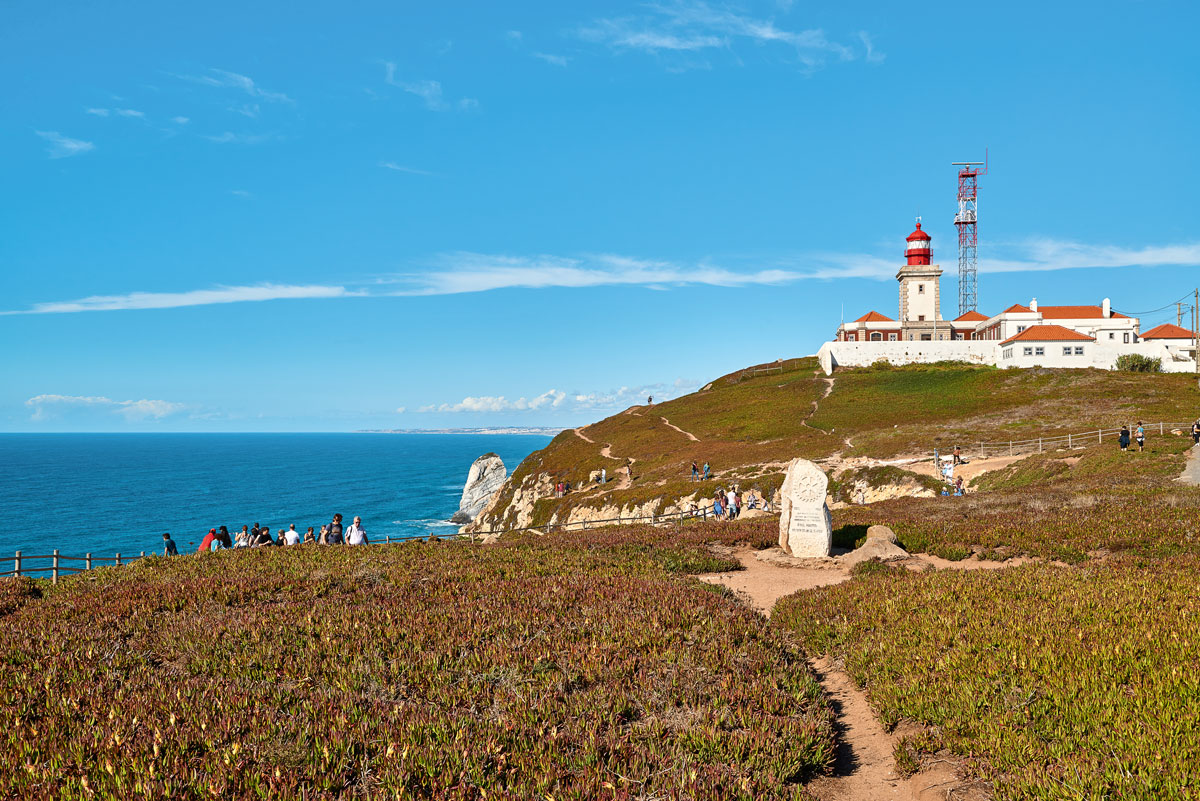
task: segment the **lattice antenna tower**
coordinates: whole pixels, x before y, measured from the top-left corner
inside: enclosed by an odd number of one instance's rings
[[[977,180],[979,176],[987,174],[987,153],[985,148],[985,162],[955,162],[951,165],[960,167],[958,175],[957,211],[954,223],[958,232],[958,290],[959,294],[958,315],[977,310],[977,222],[978,218],[977,193]]]

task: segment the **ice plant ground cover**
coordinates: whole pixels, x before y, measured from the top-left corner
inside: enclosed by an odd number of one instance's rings
[[[0,738],[0,798],[376,798],[487,799],[680,798],[699,799],[808,798],[803,782],[831,764],[835,738],[830,710],[791,635],[770,625],[732,598],[681,573],[733,567],[694,542],[746,538],[742,529],[707,527],[662,546],[670,531],[633,530],[493,547],[451,542],[337,549],[309,546],[152,559],[71,577],[57,586],[25,581],[5,585],[0,600]]]
[[[1200,557],[1183,553],[1156,561],[1132,556],[1079,567],[1034,564],[997,571],[946,571],[917,574],[902,568],[877,567],[843,584],[795,594],[779,601],[771,621],[799,634],[811,651],[840,656],[852,678],[863,687],[886,726],[903,721],[919,726],[897,748],[897,766],[915,768],[928,753],[945,748],[962,759],[969,773],[992,784],[995,799],[1195,799],[1200,793],[1200,676],[1196,669],[1200,643]]]

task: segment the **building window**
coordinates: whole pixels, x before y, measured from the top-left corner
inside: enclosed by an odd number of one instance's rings
[[[1063,356],[1072,356],[1072,347],[1068,346],[1063,346]]]
[[[923,284],[919,284],[918,287],[918,294],[924,294],[925,290],[925,285]]]
[[[1074,354],[1077,355],[1083,355],[1085,349],[1081,346],[1076,346],[1074,349]]]
[[[1018,325],[1017,328],[1017,333],[1020,333],[1026,330],[1026,326],[1022,325]]]
[[[1110,331],[1108,336],[1110,340],[1115,340],[1115,333]]]
[[[1035,349],[1035,355],[1038,356],[1043,356],[1044,354],[1044,347],[1038,347],[1036,348]]]
[[[1003,353],[1003,357],[1006,359],[1012,358],[1013,353],[1013,349],[1012,347],[1004,349]]]
[[[848,334],[847,337],[847,341],[856,341],[856,334]]]
[[[1033,347],[1023,347],[1023,356],[1033,356]]]
[[[965,336],[961,333],[956,333],[954,337],[955,340],[963,340]]]
[[[1125,334],[1124,332],[1123,339],[1124,343],[1128,344],[1130,341],[1130,335],[1127,331]]]
[[[882,334],[878,332],[874,332],[870,334],[870,341],[882,341]]]
[[[888,336],[888,341],[897,341],[897,337],[898,338],[896,333],[889,333]]]
[[[925,316],[923,315],[919,315],[918,317],[918,321],[925,321]]]

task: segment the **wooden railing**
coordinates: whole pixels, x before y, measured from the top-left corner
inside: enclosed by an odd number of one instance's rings
[[[112,557],[96,557],[89,553],[82,556],[71,556],[63,555],[56,549],[49,555],[26,555],[17,550],[13,558],[14,570],[0,572],[0,577],[47,573],[51,573],[51,582],[56,583],[60,577],[92,569],[107,563],[118,565],[127,564],[145,557],[145,551],[140,552],[138,556],[124,557],[119,553]],[[49,560],[51,564],[44,566],[28,566],[30,561],[44,561]],[[67,561],[83,562],[83,566],[62,564]]]
[[[959,443],[959,447],[966,453],[973,453],[979,457],[1033,453],[1039,453],[1049,450],[1072,449],[1117,438],[1121,431],[1120,427],[1076,433],[1072,433],[1001,442],[971,442]],[[1176,429],[1181,430],[1185,435],[1190,435],[1192,423],[1180,423],[1159,422],[1142,424],[1146,433],[1156,432],[1160,437]],[[943,456],[951,454],[952,446],[939,449]],[[1136,428],[1136,424],[1128,424],[1131,442]]]

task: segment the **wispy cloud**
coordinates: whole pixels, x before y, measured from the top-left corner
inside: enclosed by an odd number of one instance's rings
[[[141,119],[145,119],[146,115],[143,111],[125,108],[87,108],[84,113],[95,116],[106,117],[114,115],[120,117]]]
[[[559,390],[551,389],[531,399],[525,397],[509,400],[503,396],[490,396],[468,397],[457,403],[446,403],[421,407],[418,411],[422,413],[438,412],[443,413],[477,412],[530,411],[546,408],[559,408],[567,398],[567,394]]]
[[[866,31],[859,31],[858,35],[865,48],[865,60],[870,63],[882,63],[886,58],[886,54],[876,51],[874,47],[872,36]]]
[[[454,108],[461,110],[469,110],[478,107],[478,101],[473,98],[465,97],[453,102],[449,101],[445,96],[440,82],[435,80],[402,80],[397,78],[395,62],[384,62],[386,83],[401,89],[422,99],[427,108],[434,111],[444,111]]]
[[[230,190],[230,194],[240,197],[247,198],[252,197],[252,193],[246,190],[240,189],[234,189]]]
[[[821,28],[794,30],[780,27],[771,19],[756,18],[725,7],[716,7],[704,2],[677,0],[678,2],[649,6],[646,14],[598,19],[576,31],[580,38],[607,46],[617,51],[670,52],[679,53],[732,48],[738,41],[760,46],[778,45],[788,48],[791,55],[808,70],[819,68],[829,56],[843,61],[855,59],[859,54],[853,47],[830,39]],[[860,37],[870,52],[869,38]]]
[[[555,66],[566,67],[570,60],[564,56],[539,52],[533,52],[532,56]]]
[[[24,404],[32,409],[31,420],[43,420],[53,416],[62,409],[87,407],[104,409],[123,416],[129,421],[152,419],[159,419],[180,412],[187,407],[183,404],[162,400],[143,399],[139,400],[114,400],[101,396],[74,396],[54,394],[43,394],[28,399]]]
[[[378,166],[394,171],[417,175],[428,176],[435,175],[432,172],[402,165],[392,161],[380,162]]]
[[[265,90],[261,87],[250,77],[236,73],[214,68],[210,68],[204,75],[175,75],[180,79],[207,86],[239,89],[252,97],[266,101],[293,104],[294,100],[284,93]]]
[[[982,258],[979,265],[980,272],[1035,272],[1089,268],[1200,266],[1200,242],[1180,245],[1150,246],[1135,248],[1087,244],[1078,242],[1047,239],[1035,239],[1022,243],[1000,246],[1001,252],[1011,252],[1011,258]]]
[[[204,135],[202,138],[215,143],[222,144],[256,144],[264,142],[275,137],[269,134],[236,134],[230,131],[226,131],[218,135]]]
[[[171,121],[179,125],[183,125],[190,122],[190,118],[183,116],[175,116],[171,118]]]
[[[111,114],[110,109],[106,108],[87,108],[84,113],[96,116],[107,117]]]
[[[171,293],[135,292],[122,295],[92,296],[68,301],[40,303],[26,310],[0,311],[0,316],[31,314],[49,314],[100,311],[161,309],[242,302],[257,302],[274,300],[349,297],[364,294],[338,286],[314,285],[283,285],[267,283],[249,286],[219,286],[214,288]]]
[[[92,142],[70,138],[62,135],[56,131],[34,131],[37,135],[49,143],[47,151],[50,158],[54,159],[75,156],[92,151],[95,147]]]

